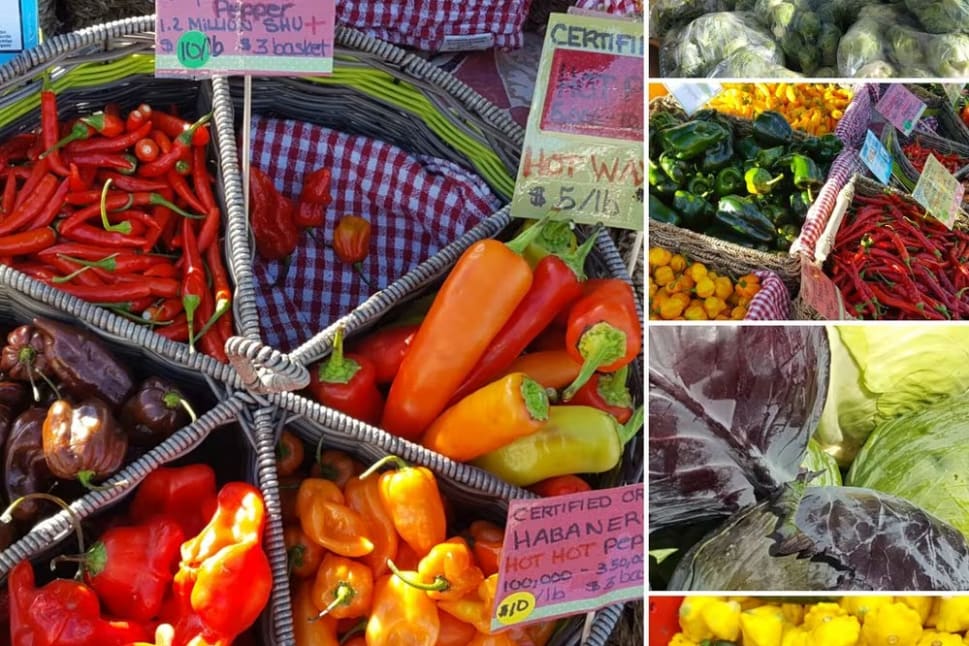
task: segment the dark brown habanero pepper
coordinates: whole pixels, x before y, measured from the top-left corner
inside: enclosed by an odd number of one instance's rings
[[[115,418],[108,404],[98,398],[92,397],[74,405],[64,400],[57,400],[49,407],[42,427],[43,453],[52,473],[57,477],[70,480],[76,478],[86,486],[94,479],[102,479],[116,472],[122,465],[127,448],[127,437]]]
[[[4,478],[5,492],[9,502],[29,494],[48,491],[55,482],[55,478],[46,461],[43,450],[42,429],[47,413],[47,407],[34,406],[21,413],[13,422],[4,450]],[[21,523],[29,524],[36,520],[46,505],[40,500],[26,500],[12,512],[13,517]]]
[[[27,391],[23,383],[12,381],[0,381],[0,449],[5,445],[14,419],[23,411],[27,402]]]
[[[44,353],[45,340],[40,331],[30,325],[21,325],[10,332],[7,336],[7,342],[0,351],[0,371],[10,379],[25,382],[32,382],[41,375],[48,375],[50,371],[46,357]]]
[[[38,317],[33,320],[33,325],[45,335],[44,354],[63,391],[78,399],[83,399],[94,396],[101,398],[113,408],[120,407],[134,387],[133,380],[127,368],[119,362],[102,342],[92,334],[64,323]]]
[[[152,376],[143,381],[136,390],[124,403],[119,414],[119,421],[127,434],[130,442],[135,445],[148,447],[156,445],[193,420],[195,416],[183,393],[174,385],[160,377]]]

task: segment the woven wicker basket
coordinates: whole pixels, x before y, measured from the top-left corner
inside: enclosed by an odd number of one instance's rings
[[[921,174],[907,157],[904,152],[903,147],[911,143],[915,143],[932,151],[936,151],[942,154],[956,154],[967,160],[966,164],[953,173],[957,179],[964,180],[969,173],[969,145],[963,145],[947,139],[928,134],[916,132],[907,138],[892,131],[889,142],[891,155],[899,167],[903,180],[893,174],[891,180],[892,186],[907,191],[913,190]]]
[[[931,116],[939,121],[939,135],[963,145],[969,145],[969,129],[960,117],[953,107],[947,96],[917,85],[910,84],[905,86],[921,100],[926,103],[926,110],[923,116]]]

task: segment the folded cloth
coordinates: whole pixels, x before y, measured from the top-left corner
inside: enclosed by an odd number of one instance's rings
[[[288,262],[263,260],[255,253],[253,272],[263,340],[274,348],[287,352],[304,342],[338,318],[349,313],[372,294],[397,279],[500,208],[501,202],[480,177],[452,162],[428,156],[413,155],[396,146],[366,137],[345,134],[304,122],[254,116],[251,133],[251,163],[271,176],[277,190],[294,201],[298,200],[304,175],[324,165],[332,170],[331,201],[322,227],[300,233],[299,245]],[[370,252],[359,268],[372,287],[368,287],[354,267],[337,259],[330,245],[335,224],[346,213],[365,217],[372,225]]]
[[[382,40],[431,52],[483,49],[494,47],[501,49],[514,49],[521,46],[523,26],[531,0],[356,0],[336,2],[336,22],[362,31]]]

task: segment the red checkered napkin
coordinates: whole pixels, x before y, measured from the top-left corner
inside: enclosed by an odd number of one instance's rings
[[[350,26],[382,40],[431,52],[497,48],[510,50],[522,45],[522,28],[532,0],[358,0],[351,2],[336,2],[336,23]]]
[[[575,6],[579,8],[605,12],[616,15],[627,16],[643,15],[643,5],[641,0],[577,0]]]
[[[778,275],[772,272],[759,270],[754,272],[760,279],[761,288],[752,299],[745,318],[747,320],[786,320],[790,318],[791,312],[791,299],[786,286]]]
[[[501,203],[480,177],[447,160],[411,154],[395,146],[371,138],[349,135],[311,124],[256,116],[252,122],[251,163],[272,177],[276,188],[285,196],[298,200],[304,175],[324,165],[332,169],[332,200],[322,228],[304,232],[288,266],[278,261],[265,261],[254,253],[254,279],[264,342],[281,351],[291,350],[426,259],[500,208]],[[372,223],[371,251],[361,268],[372,288],[367,286],[353,267],[338,260],[329,245],[336,222],[345,214],[360,215]]]

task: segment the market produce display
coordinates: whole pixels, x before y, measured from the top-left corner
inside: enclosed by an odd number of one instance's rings
[[[842,141],[831,132],[818,137],[796,132],[781,113],[771,110],[759,111],[752,121],[744,122],[725,117],[715,109],[703,109],[687,120],[672,111],[657,110],[650,115],[649,168],[649,217],[753,249],[764,251],[787,251],[798,235],[816,193],[824,182],[831,163],[842,149]]]
[[[648,284],[650,319],[679,320],[741,320],[745,318],[750,302],[760,290],[760,278],[755,274],[747,274],[733,279],[708,269],[703,263],[691,261],[681,255],[659,247],[651,247],[648,254],[650,272]]]
[[[774,111],[784,116],[793,129],[815,136],[820,136],[833,132],[838,122],[843,116],[853,96],[852,87],[832,84],[792,83],[724,83],[721,92],[708,101],[706,107],[741,118],[753,120],[762,111]]]
[[[765,327],[723,326],[660,327],[650,330],[649,401],[649,539],[651,587],[658,590],[897,591],[957,591],[969,584],[969,545],[965,535],[962,445],[966,379],[947,368],[969,344],[969,333],[960,327],[863,325],[835,327]]]
[[[490,622],[504,540],[504,529],[488,520],[454,513],[441,493],[435,475],[426,468],[410,465],[391,455],[367,467],[345,452],[318,447],[316,456],[293,435],[283,430],[280,446],[288,447],[276,464],[281,476],[287,477],[283,513],[293,599],[296,646],[311,646],[352,643],[354,639],[368,646],[397,644],[403,639],[412,644],[544,646],[556,628],[556,621],[540,622],[492,634]],[[558,487],[556,494],[569,490]]]
[[[820,78],[843,77],[874,78],[965,77],[969,62],[969,5],[963,0],[910,0],[892,2],[874,0],[660,0],[650,5],[651,36],[661,39],[660,74],[666,77],[777,77],[802,76]]]
[[[0,260],[21,272],[89,302],[100,303],[126,318],[149,325],[166,338],[185,342],[225,362],[224,344],[233,333],[231,318],[231,288],[218,242],[222,218],[208,164],[209,114],[191,123],[161,108],[143,103],[124,115],[116,104],[63,123],[58,116],[57,96],[50,90],[41,91],[41,131],[16,135],[0,144],[0,161],[4,178],[0,212]]]
[[[82,555],[56,557],[54,563],[78,562],[80,579],[59,578],[39,586],[35,581],[35,567],[28,561],[20,561],[8,575],[10,642],[12,646],[43,644],[117,646],[149,643],[166,644],[210,643],[229,644],[255,623],[269,599],[272,579],[268,558],[261,543],[267,515],[262,495],[255,486],[242,482],[227,482],[217,490],[215,472],[204,463],[159,470],[149,474],[137,490],[126,518],[120,518],[85,552],[81,527],[76,527]]]
[[[651,616],[650,646],[779,646],[783,644],[810,646],[961,646],[969,630],[965,612],[969,598],[962,596],[875,596],[783,598],[688,596],[684,598],[656,599],[662,610]]]

